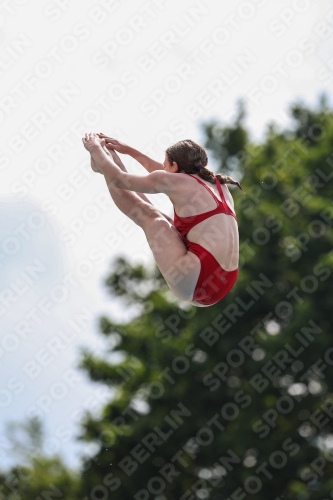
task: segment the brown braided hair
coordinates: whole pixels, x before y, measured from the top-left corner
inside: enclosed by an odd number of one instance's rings
[[[217,174],[205,167],[208,163],[208,158],[204,148],[190,139],[180,141],[169,147],[165,151],[170,164],[174,161],[178,164],[179,172],[190,174],[198,174],[202,179],[216,185],[216,178],[218,178],[221,184],[230,184],[237,185],[243,192],[243,190],[239,183],[229,176],[219,173]],[[197,168],[200,164],[205,168]]]

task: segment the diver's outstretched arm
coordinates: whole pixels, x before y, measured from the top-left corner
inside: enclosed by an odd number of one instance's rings
[[[109,149],[106,148],[104,141],[102,141],[101,148],[107,156],[111,157],[113,161],[122,171],[127,173],[125,166],[117,154],[115,150]],[[103,176],[104,174],[101,167],[96,160],[91,153],[91,166],[94,171],[101,173]],[[153,206],[150,200],[142,193],[138,192],[137,195],[144,201],[149,204]],[[174,225],[173,219],[166,214],[162,212],[160,212],[168,222]],[[99,158],[102,159],[103,157]]]
[[[127,154],[133,158],[141,164],[148,172],[152,172],[156,170],[164,170],[163,164],[152,159],[146,155],[135,149],[113,138],[111,138],[100,132],[99,136],[105,140],[105,146],[107,149],[116,151],[122,154]]]

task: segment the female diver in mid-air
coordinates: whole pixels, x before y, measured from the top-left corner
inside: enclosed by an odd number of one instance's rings
[[[153,160],[133,148],[103,134],[88,133],[82,140],[85,148],[90,152],[92,169],[104,175],[110,194],[118,208],[144,230],[148,242],[151,248],[157,265],[171,290],[179,299],[190,302],[193,306],[202,307],[213,305],[226,296],[236,281],[238,274],[239,244],[238,229],[233,200],[226,183],[241,185],[228,176],[214,173],[206,168],[208,160],[205,150],[198,144],[190,140],[180,141],[166,149],[165,159],[163,164]],[[174,206],[174,220],[159,211],[143,193],[163,193],[168,196]],[[149,173],[145,176],[132,175],[127,172],[116,151],[123,154],[128,154],[142,164]]]

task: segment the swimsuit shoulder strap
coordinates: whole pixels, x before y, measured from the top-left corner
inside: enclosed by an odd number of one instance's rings
[[[207,190],[213,197],[218,204],[219,206],[221,203],[221,202],[216,196],[212,190],[210,189],[209,188],[205,183],[195,176],[191,174],[187,174],[193,178],[207,189]],[[223,193],[221,197],[223,203],[224,198]],[[221,195],[221,191],[219,191],[220,193]]]
[[[223,192],[220,181],[216,176],[216,182],[219,193],[221,197],[222,202],[227,211],[236,218],[236,216],[234,212],[231,209],[227,203],[224,195]]]
[[[219,193],[221,197],[222,202],[226,203],[225,202],[225,198],[222,190],[220,181],[218,177],[216,177],[216,182]]]

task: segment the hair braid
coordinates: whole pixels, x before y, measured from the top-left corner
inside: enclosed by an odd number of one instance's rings
[[[216,178],[218,178],[221,184],[230,184],[237,185],[243,192],[243,190],[240,184],[229,176],[220,173],[216,174],[205,166],[208,164],[208,158],[205,149],[201,146],[190,139],[186,140],[180,141],[166,149],[166,154],[171,164],[174,160],[178,164],[179,170],[187,174],[198,174],[200,178],[216,185]],[[198,169],[198,166],[203,167]]]
[[[219,180],[221,184],[230,184],[235,185],[241,189],[244,192],[239,182],[234,180],[233,178],[227,175],[218,173],[218,174],[215,175]]]

